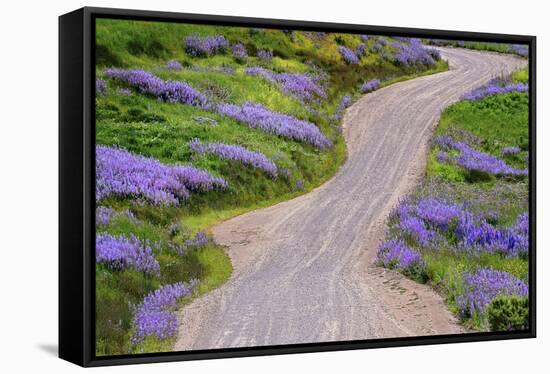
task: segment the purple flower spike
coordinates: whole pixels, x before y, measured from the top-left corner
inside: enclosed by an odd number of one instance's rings
[[[351,50],[348,48],[344,46],[340,46],[339,45],[338,50],[340,54],[346,63],[350,65],[354,65],[359,64],[359,59],[355,53]]]
[[[201,154],[213,154],[225,160],[233,160],[238,161],[246,165],[250,165],[264,171],[273,178],[277,178],[277,167],[273,161],[266,157],[263,153],[250,151],[243,147],[235,145],[220,143],[213,143],[203,144],[200,140],[195,138],[190,142],[190,148],[195,152]]]
[[[133,235],[129,237],[119,236],[115,236],[105,233],[98,233],[96,236],[96,263],[105,263],[115,269],[123,269],[128,267],[132,267],[140,271],[153,275],[160,276],[160,266],[154,256],[152,249],[147,241],[141,241]]]
[[[141,304],[134,307],[134,319],[133,317],[134,331],[131,340],[135,346],[149,336],[153,336],[159,339],[166,339],[175,336],[178,328],[178,323],[175,311],[178,301],[186,297],[191,296],[193,288],[195,287],[197,282],[194,280],[187,284],[182,282],[163,286],[146,296]]]
[[[223,189],[227,188],[227,182],[221,178],[212,176],[208,172],[189,166],[165,165],[155,159],[131,153],[124,149],[97,145],[96,150],[96,202],[108,196],[136,198],[143,197],[155,204],[177,205],[188,197],[190,192],[204,192],[216,189]]]
[[[527,284],[506,272],[495,270],[491,268],[486,268],[478,267],[473,273],[467,272],[463,274],[464,288],[464,293],[457,298],[457,303],[462,314],[466,316],[470,316],[476,313],[483,313],[487,305],[496,297],[500,295],[510,295],[522,297],[528,296],[529,288]]]
[[[272,112],[260,104],[247,102],[241,105],[229,104],[219,104],[217,108],[218,112],[243,123],[252,128],[257,128],[268,133],[291,139],[308,143],[320,149],[332,147],[332,142],[326,138],[314,124],[291,116],[286,114]]]

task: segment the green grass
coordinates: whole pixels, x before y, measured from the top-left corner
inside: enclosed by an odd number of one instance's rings
[[[325,38],[312,39],[303,32],[295,32],[291,35],[278,30],[265,29],[253,34],[248,28],[99,19],[96,25],[96,76],[107,81],[107,95],[96,97],[96,140],[98,144],[121,146],[133,152],[153,157],[167,164],[191,164],[224,178],[230,183],[227,190],[195,194],[179,207],[136,204],[130,199],[105,198],[98,205],[111,207],[119,211],[129,210],[138,219],[137,223],[125,216],[116,217],[107,227],[99,227],[97,231],[118,235],[134,235],[151,243],[161,243],[152,248],[161,267],[161,277],[148,276],[130,269],[119,271],[99,264],[96,269],[97,355],[109,355],[166,351],[172,348],[175,339],[160,340],[150,336],[137,346],[132,346],[130,339],[133,330],[131,304],[138,304],[150,292],[163,285],[181,281],[199,280],[194,298],[221,285],[231,276],[232,265],[223,248],[212,242],[204,247],[186,251],[184,255],[177,254],[170,244],[180,245],[199,230],[208,231],[215,224],[245,212],[274,204],[308,192],[334,175],[346,158],[346,147],[342,137],[339,120],[331,119],[342,97],[348,94],[358,99],[361,83],[375,78],[381,80],[383,86],[400,81],[447,70],[448,64],[441,60],[434,66],[398,66],[382,57],[382,53],[392,55],[391,37],[382,51],[365,56],[358,65],[346,65],[338,52],[338,46],[343,44],[353,49],[361,42],[357,34],[327,34]],[[332,149],[321,151],[307,144],[270,135],[209,111],[185,105],[161,102],[153,97],[135,92],[128,96],[120,92],[124,86],[107,78],[103,72],[110,67],[148,70],[163,79],[186,81],[214,102],[242,103],[248,101],[261,103],[269,109],[315,123],[334,144]],[[257,76],[246,75],[245,69],[251,66],[261,66],[278,72],[315,73],[319,68],[324,71],[328,98],[315,102],[303,102],[282,92],[279,87]],[[251,150],[261,152],[276,162],[278,168],[289,170],[290,177],[271,178],[261,171],[214,157],[193,155],[188,145],[194,137],[206,142],[221,142],[241,145]],[[232,43],[244,43],[249,55],[244,61],[233,58],[229,52],[200,59],[186,55],[182,40],[193,32],[202,35],[222,34]],[[275,58],[266,62],[255,57],[258,49],[271,50]],[[166,70],[165,65],[170,60],[179,61],[184,68],[179,71]],[[218,122],[216,126],[197,122],[196,116],[207,117]],[[181,229],[174,237],[166,231],[174,223],[181,223]],[[232,68],[235,73],[227,74],[220,70]],[[372,37],[366,45],[369,49],[375,41]]]
[[[447,108],[443,113],[436,131],[435,135],[443,135],[451,132],[457,134],[457,130],[473,134],[479,141],[477,148],[482,151],[500,158],[503,148],[511,146],[519,146],[521,150],[519,154],[505,156],[504,160],[510,165],[516,168],[527,168],[526,157],[528,153],[528,118],[529,98],[527,93],[511,93],[492,96],[476,101],[461,101]],[[468,174],[456,166],[438,163],[435,156],[440,148],[434,147],[429,157],[427,172],[428,176],[438,176],[453,181],[467,181]],[[522,79],[523,71],[520,71],[514,75]]]

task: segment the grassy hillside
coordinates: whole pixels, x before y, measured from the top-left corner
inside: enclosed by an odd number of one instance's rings
[[[98,20],[96,45],[96,132],[98,163],[96,270],[97,286],[97,355],[106,355],[170,350],[177,332],[176,307],[222,284],[231,275],[231,264],[223,249],[208,236],[208,230],[215,223],[241,213],[303,194],[330,178],[344,162],[346,154],[340,123],[345,110],[359,95],[396,81],[447,69],[447,64],[414,40],[354,35],[112,20]]]
[[[528,327],[528,309],[527,305],[528,279],[529,218],[528,207],[528,77],[527,70],[519,70],[510,77],[495,80],[465,96],[462,100],[448,107],[442,115],[433,140],[425,179],[419,188],[399,205],[391,215],[386,242],[380,247],[378,255],[381,265],[398,269],[407,275],[421,282],[428,282],[441,292],[451,309],[470,328],[483,331],[520,330]]]

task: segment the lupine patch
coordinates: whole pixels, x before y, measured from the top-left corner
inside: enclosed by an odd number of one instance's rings
[[[137,223],[138,222],[136,218],[131,211],[127,210],[119,212],[109,207],[100,206],[96,208],[96,225],[104,226],[109,224],[113,218],[121,216],[125,216],[132,221]]]
[[[365,44],[362,43],[358,45],[357,46],[355,49],[355,53],[358,58],[360,58],[364,57],[367,53],[367,49],[365,45]]]
[[[122,236],[115,236],[105,233],[98,233],[96,236],[96,263],[104,263],[114,269],[123,269],[128,267],[132,267],[139,271],[158,276],[160,275],[160,266],[155,258],[152,250],[148,242],[140,240],[132,234],[128,237]]]
[[[380,82],[378,79],[374,79],[367,82],[363,83],[360,89],[361,94],[362,93],[366,93],[371,92],[379,88],[380,84]]]
[[[341,99],[336,109],[336,113],[332,115],[331,119],[335,121],[337,121],[341,119],[345,111],[348,107],[352,105],[353,101],[352,97],[350,95],[346,95],[341,98]]]
[[[204,231],[199,231],[194,237],[186,240],[185,243],[186,247],[194,248],[198,248],[203,247],[208,244],[209,240],[207,236]]]
[[[263,49],[259,49],[257,52],[257,56],[260,60],[267,61],[271,61],[273,57],[273,53],[271,51]]]
[[[199,154],[213,154],[225,160],[232,160],[240,162],[246,165],[249,165],[264,171],[273,178],[277,178],[277,167],[274,162],[264,155],[263,153],[251,151],[241,146],[221,143],[211,143],[203,144],[200,140],[195,138],[190,143],[190,148],[195,152]]]
[[[510,48],[510,52],[520,56],[523,57],[528,57],[529,55],[529,47],[526,45],[517,44],[513,44]]]
[[[243,44],[239,43],[237,43],[232,46],[232,55],[237,59],[241,60],[245,59],[248,55],[247,56],[247,52]]]
[[[426,48],[419,39],[411,38],[406,42],[395,42],[391,45],[397,50],[394,57],[396,63],[407,66],[422,64],[428,66],[434,65],[436,60],[440,57],[437,51],[432,49]]]
[[[246,69],[247,74],[260,76],[270,82],[275,83],[285,92],[293,95],[302,100],[312,100],[317,97],[326,98],[326,93],[321,86],[320,87],[313,78],[307,74],[291,73],[276,73],[268,69],[260,67],[251,67]]]
[[[483,85],[469,92],[462,96],[462,99],[472,101],[480,100],[486,97],[501,94],[512,93],[516,92],[519,93],[528,92],[529,88],[529,83],[515,83],[511,82],[508,78],[496,78]]]
[[[165,81],[157,77],[151,73],[143,70],[134,70],[106,69],[105,75],[136,89],[140,92],[154,96],[163,101],[186,104],[203,108],[207,108],[207,97],[185,82],[177,81]]]
[[[134,316],[133,320],[134,330],[131,340],[135,346],[149,336],[153,336],[159,339],[165,339],[170,338],[176,335],[178,327],[178,321],[175,312],[178,303],[181,299],[191,296],[193,290],[197,282],[194,280],[188,283],[179,282],[177,283],[163,286],[146,296],[141,304],[134,307]]]
[[[506,295],[524,297],[528,296],[530,286],[506,272],[496,270],[489,268],[478,267],[474,272],[467,272],[463,274],[464,290],[462,295],[458,296],[456,301],[463,316],[471,316],[477,313],[483,313],[488,304],[496,297],[500,295]]]
[[[190,166],[170,165],[164,164],[155,159],[131,153],[122,148],[111,147],[96,145],[96,202],[106,197],[111,196],[123,198],[145,198],[155,204],[177,205],[188,197],[190,192],[204,192],[216,189],[223,189],[227,187],[227,183],[224,179],[210,175],[208,172]]]
[[[262,105],[256,103],[246,102],[242,105],[230,104],[218,104],[217,111],[222,114],[241,122],[252,128],[257,128],[265,132],[291,139],[308,143],[320,149],[332,147],[332,142],[324,136],[314,124],[303,120],[300,120],[290,115],[273,112],[269,110]]]
[[[180,71],[182,68],[182,64],[175,60],[171,60],[166,64],[166,68],[170,70]]]
[[[217,35],[202,37],[197,34],[192,34],[187,37],[184,41],[184,48],[187,54],[194,57],[207,57],[216,54],[220,53],[224,53],[229,45],[229,43],[223,35]]]
[[[340,46],[339,45],[338,50],[340,54],[346,63],[351,65],[355,65],[359,63],[359,59],[358,58],[354,52],[348,48],[344,46]]]
[[[503,155],[513,155],[521,152],[521,148],[517,146],[513,146],[509,147],[504,147],[501,153]]]
[[[517,169],[510,166],[504,161],[494,156],[474,149],[465,143],[453,141],[449,136],[439,136],[434,139],[434,143],[447,150],[452,149],[460,152],[458,156],[450,157],[447,162],[451,161],[455,163],[459,166],[467,170],[476,171],[497,175],[524,176],[528,174],[528,169]]]
[[[377,257],[379,264],[387,268],[396,269],[403,271],[408,271],[415,272],[424,269],[425,265],[419,252],[407,246],[403,241],[395,239],[390,239],[390,240],[383,242],[380,246],[377,253]]]
[[[96,88],[97,93],[100,95],[106,96],[107,94],[107,86],[106,81],[100,78],[96,78],[95,86]]]
[[[399,230],[394,234],[400,237],[407,235],[413,238],[421,245],[425,247],[430,247],[434,245],[442,246],[441,240],[450,235],[456,239],[451,243],[445,243],[444,246],[459,252],[464,252],[474,255],[484,252],[489,253],[499,253],[508,257],[526,256],[529,246],[529,234],[528,213],[522,213],[518,218],[516,223],[510,227],[495,227],[486,220],[492,215],[474,214],[463,205],[450,202],[439,198],[429,197],[423,197],[414,201],[409,198],[402,201],[390,214],[390,220],[397,222],[393,227]]]

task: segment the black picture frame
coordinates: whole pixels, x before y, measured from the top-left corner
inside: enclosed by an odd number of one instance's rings
[[[165,12],[85,7],[59,17],[59,357],[81,366],[99,366],[234,357],[391,347],[527,338],[536,338],[536,84],[536,36],[498,34],[330,23]],[[177,22],[317,31],[359,33],[385,35],[528,44],[530,53],[529,60],[530,92],[529,129],[529,182],[530,236],[529,278],[530,328],[526,331],[467,333],[463,334],[375,339],[369,340],[223,349],[100,357],[95,357],[95,309],[94,305],[95,289],[94,225],[95,216],[94,153],[95,139],[95,84],[95,21],[97,17],[106,18]]]

